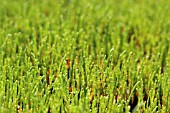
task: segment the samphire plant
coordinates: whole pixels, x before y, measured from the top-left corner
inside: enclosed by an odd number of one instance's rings
[[[145,112],[143,113],[153,112],[170,113],[170,54],[169,50],[170,44],[170,0],[148,0],[71,0],[14,0],[2,0],[0,7],[0,111],[3,113],[16,113],[20,112],[27,113],[42,113],[46,112],[51,113],[63,112],[74,113],[81,113],[85,112],[100,113]]]

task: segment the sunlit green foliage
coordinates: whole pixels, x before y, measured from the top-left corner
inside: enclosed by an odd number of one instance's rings
[[[86,112],[116,113],[129,112],[154,112],[159,111],[163,113],[170,112],[170,48],[170,0],[79,0],[1,0],[0,7],[0,111],[14,113],[18,111],[23,113],[34,112],[50,112],[54,113],[59,112],[79,113]]]

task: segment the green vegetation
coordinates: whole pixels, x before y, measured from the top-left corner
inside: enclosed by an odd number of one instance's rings
[[[170,30],[170,0],[79,0],[1,0],[0,7],[0,111],[4,113],[22,112],[25,113],[39,112],[37,113],[50,112],[55,113],[60,112],[77,113],[88,112],[112,113],[133,112],[142,112],[149,113],[158,111],[161,113],[166,113],[170,112]]]

